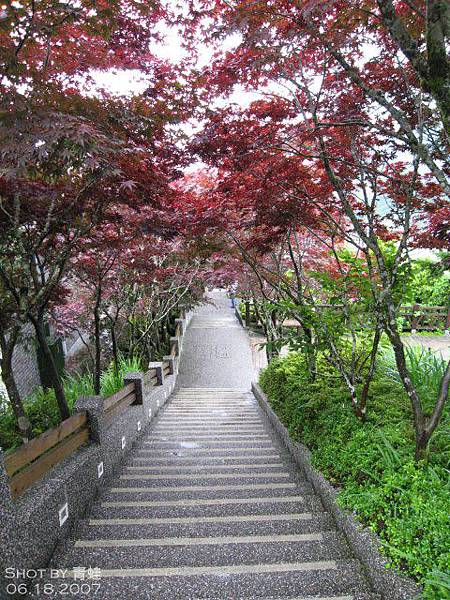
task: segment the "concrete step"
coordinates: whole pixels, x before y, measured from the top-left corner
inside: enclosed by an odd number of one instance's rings
[[[189,410],[185,409],[166,413],[161,417],[160,423],[168,424],[187,424],[191,423],[204,424],[206,423],[219,425],[225,422],[247,423],[258,424],[262,423],[260,416],[255,411],[245,410],[234,411],[221,409],[222,410]]]
[[[207,473],[199,471],[195,473],[189,472],[162,472],[156,473],[148,471],[145,467],[140,466],[131,466],[125,468],[119,478],[119,481],[150,481],[158,483],[158,485],[174,485],[172,486],[185,485],[190,483],[201,484],[205,484],[222,481],[226,481],[232,483],[262,483],[266,481],[269,483],[274,483],[278,481],[292,481],[293,474],[288,472],[281,467],[276,468],[271,471],[256,470],[243,469],[232,472],[219,472]]]
[[[102,502],[147,502],[151,505],[155,503],[197,501],[201,504],[209,501],[221,499],[228,500],[238,500],[242,498],[257,498],[262,499],[271,498],[276,500],[287,497],[312,495],[311,487],[307,484],[293,488],[283,487],[273,488],[274,484],[266,484],[261,487],[247,485],[238,487],[224,486],[210,486],[208,490],[206,486],[200,489],[195,489],[195,486],[186,487],[182,489],[178,488],[169,489],[165,488],[152,489],[144,486],[134,487],[132,485],[110,488],[102,495]]]
[[[244,416],[224,414],[220,415],[212,415],[209,413],[201,415],[180,415],[171,417],[164,420],[163,425],[173,429],[178,427],[183,428],[195,427],[199,429],[201,428],[205,429],[216,426],[223,427],[234,427],[232,428],[243,427],[251,428],[261,424],[260,420],[251,416]]]
[[[202,567],[147,568],[143,569],[134,568],[102,570],[100,579],[92,580],[99,588],[84,597],[104,600],[132,598],[138,600],[156,599],[161,600],[184,600],[188,599],[207,600],[253,600],[257,599],[278,600],[374,600],[375,596],[369,591],[358,562],[350,560],[306,562],[296,560],[290,563],[264,563]],[[54,591],[45,597],[59,598],[58,583],[74,581],[70,579],[53,580]]]
[[[276,515],[263,515],[204,517],[197,517],[157,519],[152,517],[136,519],[131,518],[119,519],[108,518],[102,519],[90,518],[79,523],[74,535],[76,539],[135,538],[198,537],[233,535],[257,535],[317,533],[335,530],[335,525],[331,517],[326,513],[289,513]]]
[[[129,467],[125,471],[119,478],[120,484],[124,481],[145,482],[152,482],[162,486],[171,486],[176,487],[190,484],[201,485],[208,485],[215,482],[223,481],[227,483],[238,484],[265,483],[274,483],[282,481],[292,481],[292,475],[281,468],[272,472],[260,472],[246,473],[241,471],[240,473],[215,473],[207,474],[203,473],[191,474],[187,473],[179,474],[170,474],[164,473],[156,474],[143,472],[142,467]]]
[[[180,464],[166,465],[156,465],[150,460],[145,463],[142,461],[135,461],[132,456],[124,465],[122,472],[125,473],[132,472],[136,472],[160,475],[165,475],[174,474],[193,477],[214,474],[233,474],[245,476],[265,472],[270,474],[279,471],[283,469],[288,472],[293,474],[299,474],[292,467],[281,460],[267,461],[263,463],[255,464],[243,462],[236,462],[233,464],[213,464],[209,463],[200,465],[196,463],[191,465]]]
[[[186,440],[181,436],[176,437],[158,436],[150,436],[142,440],[141,447],[158,447],[177,446],[182,444],[189,448],[214,447],[221,447],[226,446],[230,449],[238,449],[241,447],[249,447],[254,448],[265,447],[269,447],[278,449],[278,445],[274,443],[269,435],[265,434],[252,436],[247,435],[243,436],[223,437],[218,436],[198,437],[192,437]]]
[[[202,468],[219,466],[226,467],[231,467],[243,462],[251,461],[256,467],[261,466],[269,462],[283,462],[285,465],[285,455],[278,453],[273,453],[267,454],[259,453],[250,455],[246,454],[229,454],[225,456],[221,455],[207,455],[197,456],[173,453],[166,453],[156,455],[148,451],[141,451],[137,450],[129,458],[132,464],[141,465],[154,466],[157,468],[163,468],[166,466],[177,467],[178,465],[182,468],[195,466]]]
[[[203,431],[199,431],[175,429],[172,431],[162,428],[157,430],[152,431],[150,435],[145,438],[146,441],[162,441],[193,440],[224,440],[228,441],[239,440],[266,439],[271,439],[270,434],[262,428],[240,429],[233,430],[231,429]]]
[[[174,424],[164,423],[163,425],[159,424],[152,429],[149,435],[156,435],[160,433],[164,435],[169,435],[177,433],[185,435],[192,434],[207,435],[211,435],[231,433],[246,433],[250,435],[255,432],[267,432],[267,429],[262,424],[240,425],[215,424],[209,425],[196,424],[186,425],[183,423]]]
[[[61,567],[72,567],[76,565],[93,565],[103,569],[132,568],[147,568],[155,564],[160,568],[216,566],[266,563],[278,562],[282,563],[337,560],[349,557],[349,550],[335,531],[321,533],[250,535],[225,535],[217,537],[206,537],[126,538],[105,537],[101,539],[77,540],[59,563]]]
[[[246,497],[234,498],[227,497],[186,500],[179,500],[147,501],[135,496],[133,501],[115,497],[113,500],[106,500],[102,497],[101,501],[92,508],[90,518],[163,518],[228,516],[255,515],[274,515],[298,512],[306,512],[319,513],[323,512],[323,506],[318,497],[312,495],[266,496]]]
[[[185,458],[202,460],[206,457],[226,458],[232,458],[244,456],[247,460],[260,457],[281,457],[280,452],[272,448],[239,447],[239,449],[219,448],[194,448],[186,443],[181,446],[173,448],[136,448],[136,457],[156,458],[170,458],[177,457],[182,459]]]

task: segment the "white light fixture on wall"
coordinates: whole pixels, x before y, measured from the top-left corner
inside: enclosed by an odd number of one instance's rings
[[[59,524],[61,528],[66,521],[67,521],[69,514],[68,507],[68,503],[65,503],[59,510],[58,512],[59,516]]]

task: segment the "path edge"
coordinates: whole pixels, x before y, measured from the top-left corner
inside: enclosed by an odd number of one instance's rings
[[[357,521],[354,515],[345,511],[338,506],[336,501],[337,491],[319,471],[314,468],[311,462],[311,454],[308,448],[304,445],[291,439],[288,431],[269,404],[268,398],[256,382],[252,382],[252,391],[272,426],[282,439],[285,445],[295,461],[303,471],[327,510],[333,517],[339,530],[343,533],[356,558],[362,563],[365,573],[374,591],[380,594],[384,600],[414,600],[421,598],[422,588],[410,578],[386,567],[388,561],[380,552],[380,542],[377,536],[370,530]]]

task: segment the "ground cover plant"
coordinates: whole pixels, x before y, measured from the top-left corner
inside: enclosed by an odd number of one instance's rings
[[[450,524],[448,513],[450,502],[449,462],[450,456],[450,410],[446,407],[440,427],[432,439],[426,461],[414,462],[414,432],[411,423],[411,408],[397,373],[391,350],[383,349],[369,393],[367,418],[363,423],[352,410],[348,392],[339,375],[322,353],[317,360],[318,375],[315,381],[310,380],[304,355],[292,352],[287,357],[274,359],[261,374],[260,383],[272,406],[295,440],[302,442],[311,450],[313,463],[339,491],[338,500],[341,506],[356,513],[357,518],[379,536],[390,565],[413,577],[424,586],[424,598],[438,600],[450,597],[448,573],[450,568]],[[428,396],[431,402],[446,363],[429,352],[415,349],[407,352],[409,367],[426,405]]]

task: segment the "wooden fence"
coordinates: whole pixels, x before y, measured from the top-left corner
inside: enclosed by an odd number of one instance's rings
[[[450,330],[450,306],[432,306],[415,304],[410,306],[401,306],[398,312],[398,316],[404,319],[403,329],[411,331],[425,331]],[[246,327],[258,322],[254,313],[251,309],[251,303],[245,302],[245,321]],[[323,309],[333,309],[337,310],[343,306],[337,305],[322,304],[324,305],[315,305],[314,308],[318,310]],[[287,327],[299,327],[298,322],[292,319],[287,319],[282,324]]]
[[[11,494],[15,498],[19,496],[53,467],[89,440],[89,431],[87,421],[87,415],[84,411],[75,414],[63,422],[57,427],[48,430],[38,437],[25,444],[12,453],[6,456],[5,465],[10,481]]]
[[[9,481],[12,497],[16,498],[24,492],[34,483],[65,458],[72,454],[81,446],[89,441],[90,435],[86,411],[81,411],[68,418],[56,427],[48,430],[17,449],[5,457],[5,466]],[[109,397],[105,398],[103,406],[106,422],[111,422],[120,414],[130,406],[137,403],[137,391],[135,382],[131,382]],[[170,355],[162,361],[160,368],[164,374],[162,378],[158,376],[158,369],[153,367],[143,374],[143,381],[147,388],[160,385],[164,377],[173,373],[173,359],[179,355],[179,345],[183,331],[182,324],[178,322],[175,333],[170,342]]]
[[[104,402],[104,410],[107,421],[111,421],[128,407],[136,402],[136,396],[135,383],[131,383],[126,385],[114,394],[106,398]]]
[[[446,330],[450,329],[450,307],[440,306],[434,306],[420,305],[416,304],[411,306],[402,306],[399,311],[399,316],[405,319],[407,329],[419,331],[425,331]]]

